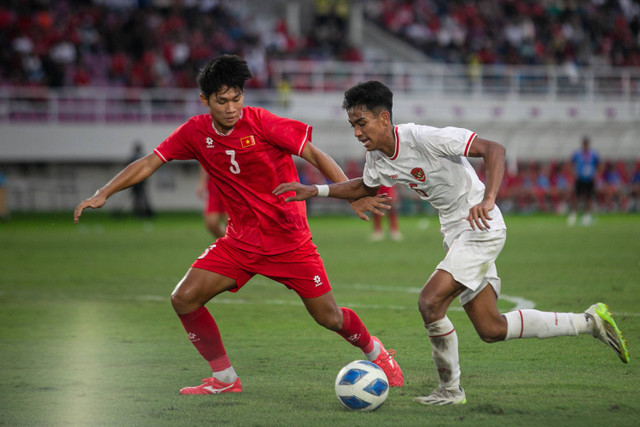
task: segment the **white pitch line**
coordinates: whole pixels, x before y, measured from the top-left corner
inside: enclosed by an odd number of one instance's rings
[[[275,299],[255,301],[235,297],[231,298],[219,297],[212,300],[213,303],[247,305],[252,304],[285,305],[297,306],[301,304],[299,300],[294,300],[290,301],[286,300]],[[348,288],[364,291],[393,292],[411,293],[416,295],[420,292],[421,288],[411,287],[398,287],[379,285],[351,284]],[[396,305],[366,304],[355,302],[345,302],[340,304],[353,308],[372,309],[417,310],[416,306]],[[521,297],[505,295],[501,295],[501,299],[515,304],[514,310],[534,308],[536,303]],[[137,297],[137,299],[151,301],[165,300],[166,298],[153,295],[145,295]],[[455,311],[463,311],[463,307],[453,306],[448,309]]]
[[[298,306],[302,303],[298,300],[287,301],[278,299],[262,300],[258,301],[235,297],[230,298],[224,297],[217,297],[210,301],[215,304],[223,304],[250,305],[254,304],[265,305],[283,305]],[[343,302],[339,302],[340,305],[356,308],[369,308],[378,309],[383,308],[395,310],[417,310],[416,306],[396,305],[367,304]],[[510,310],[522,310],[535,307],[535,302],[529,300],[525,298],[501,294],[500,299],[514,303],[516,305]],[[374,290],[382,292],[405,292],[416,293],[421,290],[418,288],[393,288],[385,286],[374,286],[368,287],[364,285],[354,285],[363,290]],[[137,295],[132,298],[139,301],[167,301],[170,296],[150,295]],[[635,313],[619,312],[613,311],[612,314],[622,317],[640,317],[640,313]],[[457,311],[464,311],[463,307],[453,306],[448,310]]]
[[[219,296],[211,301],[216,304],[245,305],[269,305],[292,306],[298,306],[302,303],[298,299],[292,300],[270,299],[268,300],[254,300],[235,297],[229,297]],[[351,284],[347,286],[355,290],[370,291],[404,293],[411,293],[416,295],[420,292],[421,288],[413,287],[397,287],[380,285]],[[416,305],[409,306],[403,305],[396,305],[366,304],[355,302],[345,302],[339,301],[340,305],[347,306],[352,308],[375,309],[412,310],[417,310]],[[535,308],[535,302],[522,297],[502,294],[499,299],[515,304],[511,311],[518,310]],[[142,301],[165,301],[169,298],[168,296],[148,295],[141,295],[133,298]],[[612,314],[622,317],[640,317],[640,313],[618,312],[613,311]],[[457,311],[463,311],[463,308],[459,306],[452,306],[448,310]]]
[[[357,284],[349,285],[352,288],[360,290],[366,290],[386,292],[403,292],[417,294],[421,291],[422,288],[410,287],[398,287],[378,285],[373,285]],[[522,297],[512,296],[501,294],[500,299],[514,303],[516,305],[512,310],[530,309],[535,307],[535,302],[526,299]],[[458,306],[457,310],[462,310],[462,308]],[[451,307],[451,309],[456,309],[456,307]]]
[[[298,300],[288,301],[275,299],[255,301],[235,297],[231,298],[217,297],[211,301],[218,304],[226,304],[249,305],[253,304],[284,305],[297,306],[302,303]],[[369,290],[385,292],[398,292],[413,293],[417,294],[422,288],[395,287],[371,285],[353,284],[352,287],[359,290]],[[515,307],[512,310],[530,309],[535,307],[535,302],[521,297],[502,294],[499,299],[514,303]],[[387,305],[352,303],[340,303],[343,305],[355,308],[389,309],[400,310],[416,309],[416,306],[394,305]],[[132,299],[140,301],[166,302],[170,296],[150,295],[138,295],[133,297],[127,296],[122,296],[123,299]],[[613,311],[611,314],[622,317],[640,317],[640,313],[636,312],[619,312]],[[463,307],[453,306],[448,310],[457,311],[463,311]],[[0,296],[4,296],[5,292],[0,290]]]

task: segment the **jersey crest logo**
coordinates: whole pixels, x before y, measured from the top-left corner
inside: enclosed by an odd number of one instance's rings
[[[255,139],[253,135],[252,135],[245,137],[241,138],[241,144],[242,148],[246,148],[252,146],[253,146],[256,144]]]
[[[416,167],[411,170],[411,175],[415,178],[421,182],[424,182],[426,178],[425,174],[422,168],[420,168]]]
[[[207,137],[205,140],[207,148],[213,148],[214,146],[214,142],[212,138],[211,137]]]

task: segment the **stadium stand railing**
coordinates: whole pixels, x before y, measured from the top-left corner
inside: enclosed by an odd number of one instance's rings
[[[467,98],[491,100],[543,100],[547,102],[557,102],[569,100],[592,101],[604,101],[636,105],[640,99],[640,69],[607,67],[599,68],[569,69],[558,67],[520,66],[492,66],[472,67],[456,65],[379,62],[352,63],[333,61],[274,60],[270,63],[272,90],[248,90],[248,100],[258,105],[275,106],[287,104],[284,98],[291,93],[319,94],[341,92],[358,81],[377,79],[389,85],[396,94],[424,97]],[[66,87],[61,88],[0,86],[0,122],[36,121],[41,122],[136,122],[181,121],[201,111],[196,89],[103,87]]]

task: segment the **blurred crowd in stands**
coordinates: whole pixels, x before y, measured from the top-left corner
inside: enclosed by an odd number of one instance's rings
[[[0,43],[5,47],[0,52],[0,85],[45,86],[55,87],[68,86],[189,87],[196,87],[195,77],[199,68],[212,58],[225,53],[235,53],[245,57],[255,77],[250,83],[254,87],[269,86],[268,58],[355,59],[359,54],[344,43],[349,10],[347,0],[326,0],[315,2],[313,31],[303,37],[295,38],[288,34],[284,19],[278,19],[273,23],[258,19],[243,2],[203,0],[9,0],[0,3]]]
[[[375,0],[365,2],[368,16],[385,28],[418,48],[433,60],[449,63],[486,64],[583,66],[594,65],[621,66],[640,66],[640,4],[633,0],[478,0],[474,1],[456,0]]]
[[[5,0],[0,5],[0,85],[73,86],[194,87],[197,70],[206,60],[223,53],[238,53],[246,58],[255,74],[254,87],[270,86],[268,62],[272,58],[363,60],[363,52],[347,44],[350,0],[315,0],[313,4],[313,24],[301,29],[305,34],[297,38],[288,33],[284,17],[271,22],[260,19],[259,5],[251,8],[244,2],[203,0]],[[586,65],[640,66],[640,4],[632,0],[539,1],[527,0],[370,0],[360,1],[368,18],[417,47],[434,61],[463,64],[555,64],[570,67]]]
[[[527,213],[532,212],[544,212],[564,214],[569,211],[571,198],[574,192],[575,176],[571,160],[543,162],[533,161],[520,163],[514,172],[512,167],[506,170],[498,199],[501,208],[507,212]],[[598,170],[595,181],[595,197],[596,212],[640,212],[640,161],[630,162],[626,160],[604,160]],[[483,163],[478,163],[477,168],[480,178],[484,179]]]
[[[617,66],[640,66],[640,2],[632,0],[412,0],[313,0],[313,25],[302,27],[303,35],[296,37],[290,35],[284,17],[267,20],[244,1],[202,0],[3,0],[0,8],[0,86],[119,86],[152,88],[195,87],[195,77],[199,68],[211,58],[224,53],[238,53],[246,59],[255,76],[249,87],[270,87],[269,60],[273,58],[362,61],[364,53],[346,43],[351,2],[359,1],[368,19],[415,46],[433,61],[471,65],[490,64],[561,65],[568,68],[592,65]],[[572,164],[561,162],[536,163],[521,163],[507,173],[499,197],[505,211],[566,212],[573,186]],[[604,161],[596,185],[599,210],[640,211],[640,162]],[[416,199],[404,193],[406,202]],[[356,170],[349,161],[348,170]]]

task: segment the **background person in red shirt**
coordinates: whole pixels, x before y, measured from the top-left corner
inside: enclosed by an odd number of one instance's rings
[[[197,80],[201,91],[200,100],[209,113],[195,116],[179,127],[150,154],[130,164],[91,197],[80,203],[75,209],[74,221],[78,222],[84,208],[101,208],[111,195],[146,179],[165,163],[175,159],[182,160],[196,159],[216,183],[229,215],[226,235],[215,242],[196,260],[172,293],[171,302],[193,344],[211,367],[212,377],[203,379],[201,386],[182,388],[181,394],[213,394],[242,391],[241,382],[229,360],[216,322],[204,304],[224,291],[236,292],[258,273],[283,284],[297,293],[308,311],[317,323],[338,333],[353,345],[361,349],[367,359],[379,365],[386,373],[392,387],[404,384],[401,369],[393,358],[394,352],[386,350],[379,340],[372,336],[354,310],[336,305],[322,261],[311,239],[304,202],[285,203],[285,195],[275,196],[272,191],[282,182],[299,181],[292,155],[300,156],[319,170],[328,179],[334,182],[346,181],[347,177],[333,159],[311,144],[312,126],[293,120],[279,117],[264,109],[243,105],[244,83],[252,77],[245,61],[234,55],[224,55],[213,60],[200,70]],[[386,198],[375,195],[354,201],[354,211],[374,211]]]

